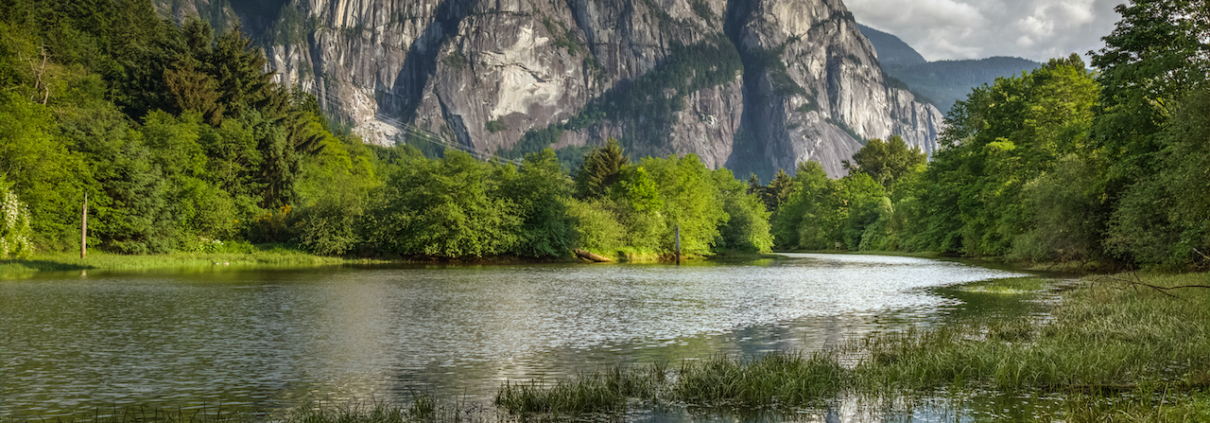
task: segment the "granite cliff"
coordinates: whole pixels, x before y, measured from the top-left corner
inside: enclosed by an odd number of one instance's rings
[[[790,172],[798,161],[818,160],[832,177],[844,174],[840,163],[861,147],[860,140],[898,135],[929,153],[934,151],[943,116],[935,107],[915,101],[911,93],[889,86],[872,47],[840,0],[286,0],[228,3],[224,0],[164,0],[162,10],[173,15],[238,16],[246,31],[263,45],[282,82],[315,92],[328,111],[350,122],[369,141],[379,143],[438,141],[483,155],[515,156],[545,147],[570,148],[603,144],[609,136],[621,139],[632,155],[698,154],[708,166],[728,166],[741,176],[754,171],[766,179],[780,167]]]

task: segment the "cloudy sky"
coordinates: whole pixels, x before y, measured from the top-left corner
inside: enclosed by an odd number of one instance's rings
[[[1112,9],[1126,0],[843,0],[859,23],[896,35],[930,60],[964,59],[997,56],[1013,56],[1042,61],[1055,57],[1064,57],[1074,52],[1084,55],[1090,50],[1100,48],[1103,44],[1100,39],[1112,30],[1119,17]]]

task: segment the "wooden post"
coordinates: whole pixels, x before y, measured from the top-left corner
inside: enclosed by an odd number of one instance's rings
[[[676,265],[680,266],[681,262],[681,249],[680,232],[679,223],[675,228],[675,252],[674,250]]]
[[[86,259],[86,252],[87,222],[88,200],[86,192],[84,195],[84,200],[82,210],[82,218],[81,241],[81,246],[80,255],[81,259]]]

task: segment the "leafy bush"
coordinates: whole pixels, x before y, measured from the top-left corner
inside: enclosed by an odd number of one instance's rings
[[[0,176],[0,259],[13,257],[18,258],[28,257],[33,251],[31,221],[28,207],[22,202],[8,189],[2,176]]]

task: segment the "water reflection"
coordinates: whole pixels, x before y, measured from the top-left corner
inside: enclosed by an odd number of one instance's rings
[[[412,392],[429,392],[485,403],[503,380],[551,379],[616,364],[639,364],[697,359],[720,353],[753,355],[776,350],[811,350],[835,345],[852,337],[934,323],[950,315],[968,312],[974,297],[934,289],[965,282],[1014,276],[1011,272],[940,261],[898,257],[801,254],[781,259],[734,263],[695,263],[679,267],[664,265],[615,265],[419,266],[258,271],[214,270],[192,273],[81,273],[0,283],[0,416],[58,416],[123,404],[178,406],[222,403],[251,410],[273,410],[318,401],[406,401]]]

